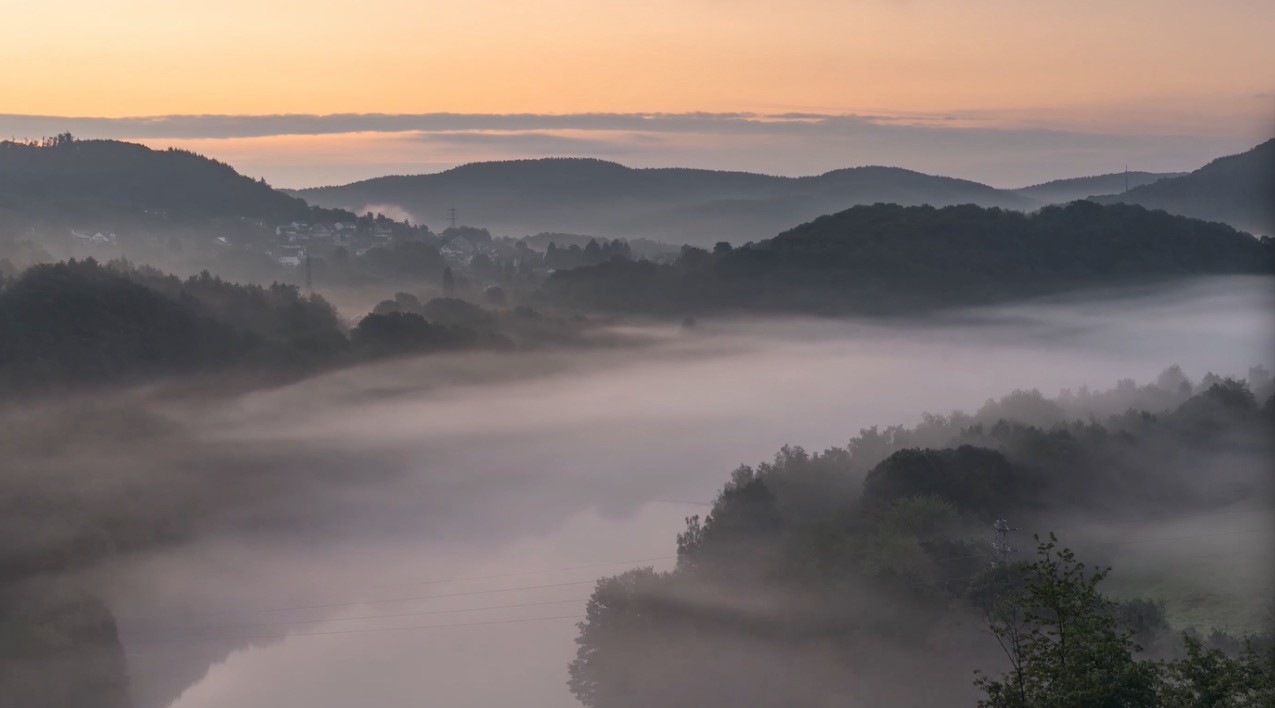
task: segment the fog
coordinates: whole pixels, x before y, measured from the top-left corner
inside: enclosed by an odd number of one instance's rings
[[[576,706],[564,683],[578,620],[595,578],[641,565],[670,568],[683,516],[703,513],[734,467],[770,458],[785,443],[818,449],[841,444],[869,425],[917,424],[923,412],[975,411],[985,400],[1019,389],[1109,388],[1124,377],[1146,382],[1174,363],[1196,380],[1209,371],[1242,377],[1253,364],[1275,365],[1274,295],[1267,279],[1200,280],[1175,287],[1055,299],[909,321],[792,319],[706,321],[689,330],[656,323],[615,328],[629,346],[559,351],[438,355],[343,370],[281,387],[244,393],[168,384],[5,411],[3,446],[16,471],[10,486],[74,484],[84,508],[175,515],[192,530],[156,548],[130,552],[83,571],[83,581],[103,596],[119,623],[137,703],[146,708],[411,706]],[[1161,558],[1167,545],[1189,560],[1179,582],[1213,572],[1231,579],[1213,592],[1258,599],[1273,592],[1270,575],[1252,569],[1271,553],[1271,514],[1258,499],[1229,516],[1132,527],[1152,540],[1115,558]],[[1079,527],[1074,536],[1092,544],[1137,540],[1128,528]],[[1149,562],[1112,576],[1115,585],[1158,566]],[[1199,622],[1225,622],[1200,603]],[[1215,564],[1219,547],[1232,555]]]

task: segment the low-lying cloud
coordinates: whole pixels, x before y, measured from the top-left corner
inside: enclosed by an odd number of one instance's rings
[[[34,487],[75,490],[80,508],[107,519],[189,519],[194,535],[180,536],[86,572],[118,616],[141,708],[173,708],[342,706],[370,696],[379,704],[571,706],[564,682],[576,617],[595,577],[643,563],[667,568],[682,517],[702,510],[737,464],[766,459],[785,442],[816,449],[843,444],[863,426],[915,423],[922,411],[968,410],[1017,388],[1105,387],[1128,375],[1145,382],[1174,362],[1198,379],[1206,370],[1241,374],[1274,350],[1269,282],[1257,278],[1206,281],[1121,301],[1070,299],[1000,308],[926,322],[800,319],[704,322],[692,331],[657,326],[637,328],[640,345],[585,351],[444,355],[370,365],[250,394],[196,395],[163,387],[3,411],[7,495]]]
[[[857,115],[796,112],[738,113],[384,114],[177,115],[109,118],[0,114],[0,135],[35,137],[70,131],[80,137],[136,140],[155,146],[187,147],[227,161],[252,175],[264,175],[274,183],[295,187],[340,183],[387,173],[425,172],[473,161],[554,156],[620,156],[632,167],[672,166],[738,170],[788,175],[814,174],[845,167],[879,164],[971,179],[1002,187],[1021,186],[1051,179],[1119,171],[1125,166],[1146,171],[1182,171],[1196,168],[1214,157],[1247,149],[1266,135],[1142,134],[1018,124],[973,111],[965,115]],[[316,141],[326,147],[315,157]],[[309,136],[302,142],[282,139]]]

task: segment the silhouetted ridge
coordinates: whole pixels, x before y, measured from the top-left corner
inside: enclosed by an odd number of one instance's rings
[[[937,177],[899,168],[865,167],[837,170],[818,176],[794,178],[749,173],[685,168],[632,168],[596,159],[549,158],[472,164],[433,174],[379,178],[343,186],[302,190],[295,193],[322,205],[361,211],[368,204],[393,204],[408,210],[419,222],[444,222],[453,204],[467,221],[513,235],[541,232],[587,233],[603,237],[643,238],[708,245],[723,240],[737,243],[764,238],[792,225],[857,204],[888,202],[942,206],[963,203],[1028,210],[1039,205],[1031,199],[966,180]]]
[[[1271,139],[1243,153],[1216,159],[1197,170],[1183,176],[1162,180],[1133,189],[1127,193],[1094,198],[1103,203],[1123,202],[1206,220],[1224,222],[1241,229],[1265,235],[1275,235],[1275,139]]]
[[[94,216],[106,213],[159,213],[176,218],[244,218],[280,222],[312,219],[315,213],[306,202],[238,173],[228,165],[181,149],[154,150],[139,144],[108,140],[77,140],[67,136],[41,144],[0,141],[0,206],[20,213]]]
[[[676,313],[722,310],[783,310],[817,312],[875,311],[889,312],[986,303],[1089,287],[1119,285],[1160,279],[1213,274],[1272,273],[1272,240],[1261,241],[1229,227],[1130,206],[1077,202],[1061,207],[1047,207],[1034,214],[966,205],[941,208],[886,205],[860,206],[818,219],[743,248],[685,249],[675,264],[615,261],[554,274],[544,285],[545,296],[554,301],[607,310]]]
[[[1122,193],[1127,187],[1131,189],[1156,182],[1163,179],[1181,176],[1187,173],[1158,173],[1139,171],[1130,171],[1054,180],[1016,189],[1016,193],[1047,203],[1065,203],[1098,195]]]

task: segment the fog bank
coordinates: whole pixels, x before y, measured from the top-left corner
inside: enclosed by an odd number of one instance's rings
[[[863,427],[917,422],[922,412],[974,411],[988,398],[1020,389],[1108,388],[1127,376],[1144,383],[1175,363],[1197,380],[1207,372],[1242,376],[1255,363],[1273,367],[1275,294],[1266,279],[1227,279],[1098,299],[1067,298],[905,322],[805,319],[708,321],[696,327],[638,326],[628,331],[643,345],[590,351],[444,355],[359,367],[252,394],[196,398],[164,386],[137,390],[99,401],[73,401],[22,412],[27,432],[9,434],[4,448],[25,464],[16,484],[75,484],[85,507],[176,508],[194,531],[153,551],[130,553],[86,573],[117,615],[138,702],[148,708],[349,706],[376,696],[377,705],[574,706],[564,684],[576,621],[596,577],[639,565],[669,568],[683,516],[702,512],[735,466],[766,459],[788,442],[816,449],[843,444]],[[1233,548],[1261,553],[1263,536],[1230,538]],[[1248,593],[1268,577],[1238,581]]]

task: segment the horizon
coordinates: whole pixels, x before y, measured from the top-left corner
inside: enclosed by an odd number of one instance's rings
[[[68,117],[0,114],[0,136],[8,131],[10,140],[29,140],[69,132],[79,139],[102,139],[141,144],[153,149],[180,148],[229,164],[239,172],[287,191],[337,186],[379,178],[436,174],[473,164],[554,159],[598,160],[632,169],[684,169],[748,173],[787,178],[814,177],[840,170],[878,167],[902,169],[933,176],[973,181],[1006,191],[1057,181],[1129,173],[1188,173],[1222,157],[1243,153],[1275,137],[1275,131],[1237,139],[1149,135],[1100,135],[1060,131],[948,128],[917,124],[890,124],[860,117],[799,114],[650,115],[646,114],[530,115],[467,116],[452,114],[410,115],[359,114],[230,116]],[[575,122],[602,126],[631,124],[670,134],[705,121],[744,139],[813,134],[806,151],[813,154],[828,140],[857,138],[865,146],[867,137],[835,134],[847,125],[888,140],[871,146],[872,160],[838,164],[839,154],[819,156],[815,162],[773,156],[755,159],[762,145],[745,151],[644,150],[587,152],[601,143],[584,139],[541,141],[546,149],[504,151],[492,136],[539,140],[546,132],[493,132],[489,127],[536,123],[552,125]],[[467,159],[437,162],[352,162],[338,158],[302,163],[279,162],[278,157],[320,141],[355,141],[385,144],[420,143],[422,132],[408,126],[430,124],[446,127],[470,121],[486,126],[471,132],[448,129],[435,132],[479,149],[496,142],[495,148]],[[1061,165],[1030,159],[1043,139],[1060,144],[1055,149],[1074,152],[1082,144],[1081,155]],[[999,149],[994,162],[983,152],[973,160],[961,153],[970,143]],[[917,141],[922,149],[945,145],[948,153],[918,155]],[[383,127],[377,132],[347,130],[351,126],[371,123]],[[1110,159],[1109,152],[1122,150],[1135,158],[1124,162]],[[577,144],[584,150],[555,153],[552,148]]]
[[[123,0],[105,18],[82,0],[55,0],[56,23],[45,22],[49,6],[11,9],[11,26],[28,28],[0,49],[0,62],[23,69],[0,77],[0,136],[35,137],[69,131],[84,138],[111,137],[194,150],[287,189],[342,184],[378,176],[434,172],[471,162],[556,156],[609,158],[634,167],[675,166],[796,176],[873,163],[968,179],[1003,188],[1130,169],[1154,172],[1183,172],[1275,136],[1275,51],[1264,30],[1275,24],[1275,5],[1261,0],[1226,0],[1205,6],[1186,0],[1148,0],[1098,5],[873,0],[847,5],[826,0],[802,0],[782,8],[757,0],[733,4],[663,2],[640,8],[595,5],[584,0],[552,0],[534,7],[498,0],[444,6],[370,0],[353,13],[286,0],[236,0],[195,8],[145,0]]]

